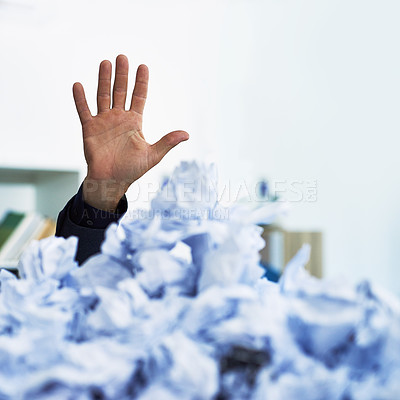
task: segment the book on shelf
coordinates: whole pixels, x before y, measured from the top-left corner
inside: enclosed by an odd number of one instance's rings
[[[13,211],[9,211],[0,223],[0,268],[4,268],[12,270],[16,270],[20,257],[23,252],[33,240],[39,240],[55,234],[56,223],[51,219],[34,212],[26,213],[18,213]]]
[[[1,249],[12,233],[16,227],[21,221],[24,217],[24,214],[22,213],[10,211],[6,215],[2,221],[0,225],[0,249]]]

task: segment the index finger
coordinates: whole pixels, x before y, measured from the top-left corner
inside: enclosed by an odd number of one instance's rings
[[[143,114],[145,104],[147,96],[148,87],[149,73],[147,66],[142,64],[138,68],[136,75],[135,87],[133,91],[131,103],[130,110],[135,112],[141,115]]]

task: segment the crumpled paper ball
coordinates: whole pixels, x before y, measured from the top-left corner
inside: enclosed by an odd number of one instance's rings
[[[274,283],[262,278],[264,271],[259,265],[259,251],[264,245],[258,223],[267,223],[286,208],[283,203],[267,203],[255,210],[236,205],[224,209],[218,203],[214,168],[195,163],[182,163],[154,199],[150,210],[140,214],[141,218],[133,219],[127,214],[120,222],[109,227],[100,254],[93,256],[79,268],[74,260],[77,238],[51,238],[33,243],[20,259],[20,280],[4,270],[0,270],[0,399],[175,399],[374,400],[398,400],[400,396],[400,302],[393,295],[369,282],[362,282],[355,287],[343,281],[320,280],[310,276],[304,268],[311,250],[305,244],[287,266],[279,282]]]

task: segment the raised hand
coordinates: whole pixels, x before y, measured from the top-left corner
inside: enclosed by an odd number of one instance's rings
[[[99,209],[114,211],[119,201],[130,185],[158,163],[174,147],[181,142],[187,140],[190,136],[184,131],[175,131],[168,134],[152,145],[146,142],[142,130],[142,118],[147,94],[149,74],[148,69],[144,64],[138,67],[130,108],[125,110],[129,66],[127,58],[123,55],[119,55],[116,60],[116,68],[111,107],[111,80],[112,66],[109,61],[104,61],[100,64],[97,97],[98,114],[93,117],[87,104],[83,87],[80,83],[75,83],[73,87],[73,95],[82,126],[85,158],[88,166],[87,173],[83,186],[83,193],[85,202]]]

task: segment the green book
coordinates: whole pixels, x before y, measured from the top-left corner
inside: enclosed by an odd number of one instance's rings
[[[6,215],[3,219],[0,225],[0,249],[2,248],[15,229],[24,218],[26,214],[11,211],[6,214]]]

